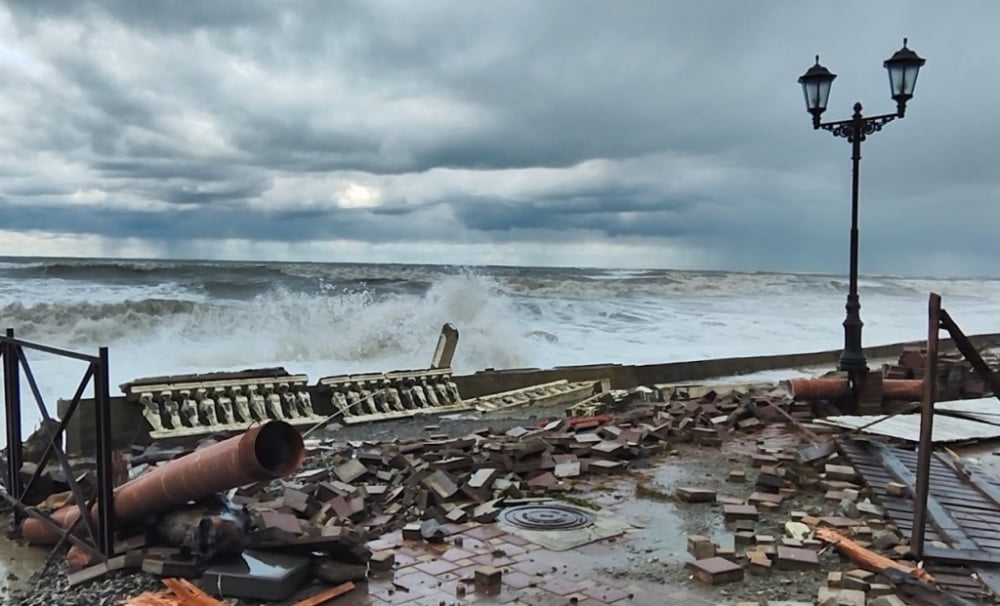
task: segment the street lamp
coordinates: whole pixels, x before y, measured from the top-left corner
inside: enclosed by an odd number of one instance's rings
[[[819,117],[825,112],[832,82],[837,76],[819,64],[818,55],[815,63],[798,80],[803,89],[807,110],[812,116],[814,129],[821,129],[831,132],[834,136],[845,138],[852,146],[852,202],[850,244],[850,283],[846,306],[846,317],[843,323],[845,335],[844,347],[839,360],[839,370],[848,372],[852,388],[856,392],[858,375],[866,373],[868,369],[862,346],[862,322],[860,316],[860,303],[857,289],[858,271],[858,198],[859,170],[861,143],[870,135],[881,130],[883,126],[897,118],[904,118],[906,104],[912,97],[918,73],[925,60],[906,47],[907,41],[904,37],[903,47],[883,64],[888,73],[892,98],[898,103],[896,113],[866,117],[862,115],[862,105],[855,102],[853,116],[847,120],[822,123]]]

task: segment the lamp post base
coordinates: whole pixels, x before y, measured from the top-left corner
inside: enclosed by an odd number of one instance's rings
[[[860,301],[856,289],[857,280],[855,267],[856,249],[852,245],[852,259],[851,286],[845,307],[846,311],[846,316],[842,324],[844,329],[844,347],[839,359],[839,370],[849,372],[867,372],[867,362],[862,347],[862,335],[863,323],[860,316]]]

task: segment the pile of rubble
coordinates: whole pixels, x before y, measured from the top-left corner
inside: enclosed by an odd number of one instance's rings
[[[939,353],[937,360],[939,399],[956,399],[979,398],[990,393],[985,380],[974,371],[970,362],[957,352]],[[918,345],[904,346],[896,364],[883,364],[882,373],[885,379],[923,379],[927,354],[926,347]],[[994,372],[1000,371],[1000,354],[993,352],[981,352],[983,359]]]
[[[907,604],[968,604],[956,595],[971,599],[985,599],[991,593],[965,571],[949,571],[948,578],[958,587],[948,587],[950,594],[934,583],[934,575],[922,568],[903,532],[888,517],[858,473],[838,451],[838,438],[799,448],[772,448],[761,446],[750,457],[753,473],[741,468],[730,472],[728,482],[738,483],[752,482],[753,492],[744,499],[719,497],[714,489],[676,487],[676,500],[693,504],[720,502],[726,535],[719,541],[704,535],[689,535],[686,549],[695,560],[686,564],[694,579],[709,585],[725,585],[744,581],[746,575],[782,578],[805,570],[825,574],[824,581],[816,588],[815,602],[783,601],[783,606],[803,606],[814,603],[827,606],[903,606]],[[909,486],[891,481],[884,487],[888,494],[909,498]],[[813,495],[812,504],[803,509],[787,509],[810,501],[806,493]],[[755,606],[759,602],[738,602],[739,606]],[[830,549],[840,552],[839,558]]]
[[[133,512],[122,516],[115,558],[96,564],[76,547],[70,548],[70,586],[83,585],[118,570],[139,570],[168,579],[189,578],[198,584],[171,587],[174,592],[203,591],[217,596],[280,601],[307,594],[301,604],[319,604],[378,576],[392,578],[404,554],[378,539],[395,535],[405,544],[443,545],[442,549],[461,549],[452,537],[478,525],[494,523],[504,509],[542,498],[565,497],[579,485],[592,489],[597,477],[653,465],[655,458],[682,443],[713,448],[752,442],[762,428],[789,425],[808,439],[808,446],[775,448],[760,443],[746,468],[731,469],[725,481],[730,487],[753,486],[745,498],[720,497],[715,488],[693,485],[672,486],[673,497],[687,507],[717,504],[728,535],[725,540],[698,533],[687,538],[692,577],[709,585],[728,584],[754,576],[841,568],[835,550],[842,550],[857,564],[846,571],[832,571],[816,594],[820,604],[897,606],[901,589],[934,592],[914,563],[901,531],[888,520],[831,438],[823,441],[811,431],[816,404],[794,402],[783,389],[769,387],[736,390],[657,387],[594,394],[566,411],[596,414],[552,419],[502,430],[483,428],[454,435],[426,425],[426,438],[385,441],[343,441],[331,436],[298,441],[301,452],[293,452],[294,438],[273,451],[252,448],[257,462],[269,472],[251,480],[222,471],[209,483],[211,465],[205,466],[171,500],[156,492],[146,516],[117,502],[151,477],[162,478],[242,437],[207,444],[184,456],[182,449],[149,447],[125,457],[132,478],[116,491],[116,510]],[[494,595],[505,582],[503,566],[492,560],[475,561],[458,590]],[[73,521],[59,512],[78,510],[65,494],[46,500],[65,527]],[[274,420],[258,429],[285,425]]]

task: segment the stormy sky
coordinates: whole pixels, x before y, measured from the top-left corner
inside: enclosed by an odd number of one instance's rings
[[[882,62],[901,46],[903,36],[927,60],[905,119],[891,124],[864,143],[861,179],[863,273],[1000,276],[1000,169],[1000,80],[994,36],[1000,13],[996,0],[852,2],[658,0],[450,2],[214,0],[210,2],[109,0],[6,0],[0,13],[0,254],[643,267],[846,272],[850,200],[850,149],[846,141],[812,129],[796,79],[820,53],[822,63],[837,74],[826,119],[847,118],[855,100],[873,114],[894,111]]]

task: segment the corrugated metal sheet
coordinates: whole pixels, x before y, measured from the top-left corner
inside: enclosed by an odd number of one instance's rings
[[[986,423],[1000,425],[1000,400],[993,396],[985,398],[939,402],[935,404],[935,412],[944,413],[965,417]]]
[[[886,419],[862,430],[862,433],[891,437],[914,442],[919,441],[920,425],[920,414],[909,414],[892,417],[885,415],[853,416],[836,416],[818,420],[814,422],[856,430],[880,419]],[[993,438],[1000,437],[1000,425],[939,414],[934,417],[932,441],[938,443]]]

